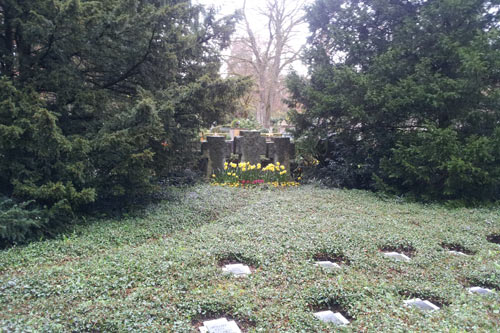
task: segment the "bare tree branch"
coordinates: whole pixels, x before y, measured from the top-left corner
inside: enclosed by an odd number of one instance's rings
[[[268,0],[264,6],[258,9],[257,13],[266,19],[266,38],[260,39],[252,29],[249,23],[246,10],[246,0],[243,3],[242,14],[246,37],[239,41],[241,47],[247,48],[249,53],[254,55],[250,58],[240,54],[230,55],[230,61],[239,62],[250,66],[256,81],[258,90],[257,120],[265,127],[270,127],[270,117],[277,99],[280,95],[280,75],[284,68],[296,60],[303,49],[296,50],[290,44],[296,33],[296,26],[304,22],[304,16],[302,12],[304,5],[304,1],[284,0]]]

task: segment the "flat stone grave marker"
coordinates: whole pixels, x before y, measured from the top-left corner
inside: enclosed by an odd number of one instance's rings
[[[416,299],[409,300],[405,300],[404,303],[405,305],[415,307],[421,310],[426,311],[432,311],[439,310],[439,307],[435,305],[429,301],[425,300],[421,300],[420,298],[416,298]]]
[[[203,326],[199,327],[200,333],[240,333],[242,332],[234,320],[229,321],[225,318],[221,318],[213,320],[203,322]]]
[[[341,325],[341,326],[349,324],[349,322],[340,312],[334,313],[332,311],[328,310],[326,311],[322,311],[315,313],[314,314],[315,317],[324,322],[329,323],[333,323],[337,325]]]
[[[453,250],[451,250],[447,251],[451,254],[462,256],[464,256],[468,257],[469,255],[462,252]]]
[[[472,295],[472,293],[476,293],[482,295],[490,295],[495,293],[491,290],[486,288],[478,287],[470,287],[472,288],[468,288],[468,290]]]
[[[328,270],[332,270],[337,268],[341,268],[339,267],[341,266],[336,263],[333,263],[330,261],[317,261],[314,265]]]
[[[407,256],[404,254],[396,252],[384,252],[384,255],[391,258],[395,259],[397,261],[403,261],[408,262],[412,260]]]
[[[239,277],[244,276],[251,274],[251,271],[249,267],[240,263],[236,264],[229,264],[225,265],[222,269],[224,274],[232,274]]]

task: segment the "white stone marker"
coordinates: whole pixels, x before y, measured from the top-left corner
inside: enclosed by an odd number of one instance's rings
[[[329,270],[337,268],[342,268],[337,263],[333,263],[330,261],[317,261],[314,265],[325,269],[329,269]]]
[[[341,325],[341,326],[349,324],[349,322],[341,313],[337,312],[338,313],[333,313],[333,312],[329,310],[327,311],[323,311],[315,313],[314,314],[315,317],[324,322],[330,323],[329,322],[333,323],[337,325]]]
[[[409,300],[405,300],[404,303],[405,305],[415,307],[425,311],[432,311],[439,310],[439,307],[430,302],[426,300],[421,300],[420,298],[416,298],[416,299]]]
[[[384,252],[384,255],[391,258],[395,259],[397,261],[403,261],[408,262],[412,260],[407,256],[404,254],[396,252]]]
[[[480,287],[472,287],[467,290],[471,293],[476,293],[482,295],[487,295],[494,294],[494,292],[492,290]]]
[[[203,326],[199,327],[200,333],[241,333],[240,329],[237,325],[235,321],[229,321],[225,318],[219,318],[221,319],[212,320],[203,322]]]
[[[469,255],[462,252],[453,250],[452,250],[447,251],[451,254],[462,256],[469,256]]]
[[[224,274],[232,274],[239,277],[241,276],[245,276],[251,274],[251,270],[250,269],[247,265],[239,264],[227,264],[229,265],[225,265],[222,269]]]

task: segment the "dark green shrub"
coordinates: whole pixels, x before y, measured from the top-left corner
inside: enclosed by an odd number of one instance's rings
[[[33,201],[17,204],[12,199],[0,198],[0,248],[9,243],[25,241],[24,240],[30,235],[41,228],[48,222],[44,212],[35,208],[30,209],[29,206],[33,204]]]
[[[73,216],[73,211],[95,200],[96,192],[86,181],[85,159],[88,158],[88,139],[65,136],[58,124],[58,118],[57,114],[46,109],[40,95],[28,88],[18,89],[8,80],[0,79],[0,124],[0,184],[2,189],[0,194],[26,201],[35,200],[38,204],[46,207],[48,215],[51,219],[66,221]]]
[[[500,200],[500,128],[497,128],[492,137],[480,136],[471,136],[461,140],[453,128],[440,129],[433,127],[427,127],[429,129],[404,136],[392,151],[392,156],[381,161],[381,169],[384,181],[380,181],[398,194],[406,193],[430,200],[440,199],[453,200],[460,200],[466,202]]]
[[[96,171],[95,185],[100,198],[104,200],[118,200],[133,201],[140,197],[152,193],[155,189],[155,153],[154,148],[161,142],[164,136],[163,127],[152,100],[145,98],[130,110],[119,113],[99,133],[93,143],[93,165]]]

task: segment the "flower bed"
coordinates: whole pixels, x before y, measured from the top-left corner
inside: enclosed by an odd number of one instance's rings
[[[250,164],[249,162],[231,163],[226,162],[222,172],[214,173],[212,176],[212,185],[217,186],[242,187],[255,186],[266,184],[276,187],[298,186],[299,183],[291,180],[288,172],[283,165],[278,162],[269,164],[264,167],[259,163],[255,165]]]

